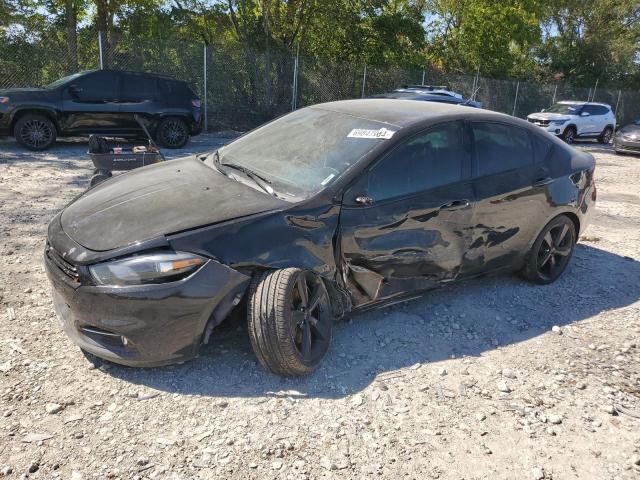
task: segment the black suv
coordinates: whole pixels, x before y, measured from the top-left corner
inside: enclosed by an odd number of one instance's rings
[[[13,135],[20,144],[31,150],[44,150],[51,146],[58,136],[81,136],[93,134],[122,137],[143,138],[144,134],[133,115],[138,114],[158,143],[169,148],[181,148],[186,144],[190,136],[199,134],[202,128],[201,101],[186,82],[160,75],[125,71],[98,70],[78,73],[62,78],[43,88],[0,90],[0,136]]]

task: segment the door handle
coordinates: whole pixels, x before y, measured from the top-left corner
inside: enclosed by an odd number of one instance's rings
[[[465,199],[460,199],[462,200],[458,200],[450,202],[439,207],[439,210],[450,210],[448,211],[463,209],[469,207],[470,204],[469,200]]]
[[[540,178],[536,180],[535,181],[533,184],[534,187],[539,187],[547,185],[553,182],[553,179],[550,177],[543,177],[545,178]]]
[[[355,201],[360,204],[365,205],[369,205],[373,204],[373,198],[363,195],[361,195],[356,197]]]

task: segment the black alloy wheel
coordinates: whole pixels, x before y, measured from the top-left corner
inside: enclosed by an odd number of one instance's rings
[[[47,117],[40,115],[31,115],[26,115],[19,119],[14,128],[14,135],[18,143],[28,149],[36,151],[44,150],[50,147],[56,140],[56,129],[54,124]]]
[[[570,127],[566,128],[562,136],[562,137],[567,144],[573,144],[575,140],[576,132],[575,128],[573,127]]]
[[[561,215],[550,222],[540,234],[533,246],[523,273],[528,280],[541,284],[546,284],[554,282],[564,272],[571,258],[576,241],[576,233],[574,224],[568,217]]]
[[[605,145],[610,143],[612,137],[613,131],[611,127],[606,127],[598,139],[599,143],[605,144]]]
[[[332,337],[333,319],[327,290],[322,280],[313,273],[293,268],[264,273],[254,278],[248,295],[248,330],[252,346],[260,363],[268,370],[277,374],[292,376],[308,374],[316,369],[328,350]]]
[[[175,117],[171,117],[162,120],[158,126],[157,135],[157,140],[162,146],[173,149],[181,148],[186,145],[189,139],[189,130],[184,120]]]

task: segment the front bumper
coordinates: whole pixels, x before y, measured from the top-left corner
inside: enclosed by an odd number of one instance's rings
[[[613,143],[613,147],[616,152],[636,154],[640,154],[640,139],[629,140],[615,137]]]
[[[196,272],[186,279],[165,284],[124,287],[108,287],[87,285],[73,278],[67,268],[60,268],[60,258],[45,251],[46,272],[52,286],[53,303],[62,328],[72,341],[81,348],[101,358],[117,363],[130,366],[158,366],[189,360],[197,355],[206,328],[210,320],[215,326],[224,319],[242,296],[250,279],[246,276],[211,259]],[[88,267],[76,266],[79,272]]]
[[[548,124],[550,125],[543,125],[535,124],[541,129],[546,131],[551,134],[558,136],[562,135],[566,126],[566,123],[564,123],[560,125]]]

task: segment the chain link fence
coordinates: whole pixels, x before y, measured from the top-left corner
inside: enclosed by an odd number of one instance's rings
[[[104,68],[162,73],[187,81],[192,85],[205,102],[208,128],[214,130],[246,130],[293,109],[321,102],[364,97],[389,91],[406,84],[447,85],[453,90],[481,102],[485,108],[521,117],[548,107],[556,100],[589,100],[607,103],[615,108],[619,124],[627,123],[640,116],[640,92],[575,87],[566,82],[547,84],[510,80],[500,80],[467,75],[452,75],[433,70],[394,66],[376,67],[354,62],[341,62],[334,59],[307,55],[303,52],[257,51],[241,47],[217,46],[158,39],[143,39],[100,33],[90,28],[83,28],[78,34],[75,46],[69,45],[63,32],[53,31],[42,36],[21,36],[0,47],[0,88],[44,86],[63,76],[77,71]]]

